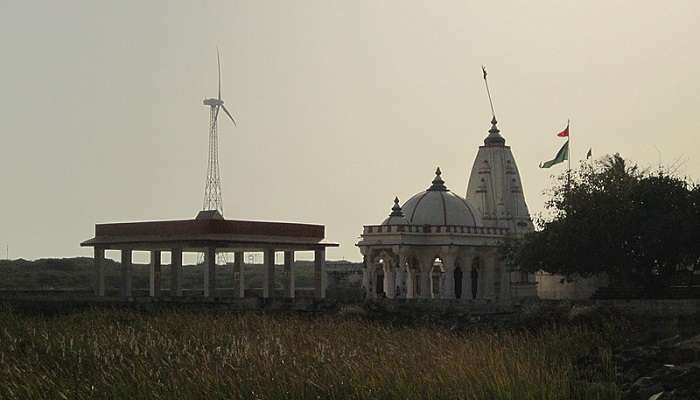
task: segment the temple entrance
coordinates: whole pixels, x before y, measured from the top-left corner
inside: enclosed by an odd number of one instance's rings
[[[454,271],[454,290],[455,298],[457,299],[461,299],[462,295],[462,282],[463,274],[461,269],[458,265]]]
[[[382,297],[385,295],[384,290],[384,274],[379,272],[376,276],[376,281],[375,286],[376,294],[378,297]]]

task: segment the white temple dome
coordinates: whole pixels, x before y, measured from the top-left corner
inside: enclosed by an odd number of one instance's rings
[[[481,221],[477,214],[466,200],[448,190],[440,176],[442,171],[438,168],[436,172],[436,176],[431,185],[428,189],[415,195],[405,202],[401,209],[402,213],[410,225],[445,225],[468,226],[481,226]]]

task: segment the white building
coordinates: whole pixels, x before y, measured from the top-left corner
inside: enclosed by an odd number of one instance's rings
[[[537,297],[536,284],[533,275],[509,270],[500,257],[497,245],[510,236],[518,236],[530,231],[533,227],[523,193],[521,179],[511,150],[501,135],[494,117],[488,135],[476,155],[464,198],[450,191],[442,179],[439,167],[430,186],[412,197],[401,206],[396,198],[390,214],[380,225],[365,225],[358,245],[365,262],[363,285],[369,299],[384,296],[390,298],[428,298],[505,301],[528,297]]]

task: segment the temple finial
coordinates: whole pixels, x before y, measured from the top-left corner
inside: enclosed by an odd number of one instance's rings
[[[390,217],[396,216],[397,217],[403,217],[404,215],[401,206],[399,205],[399,201],[398,197],[395,197],[394,202],[394,206],[392,207],[392,211],[390,215]]]
[[[436,175],[432,182],[432,184],[428,190],[431,191],[447,191],[447,189],[441,177],[441,171],[439,167],[436,168],[435,175]]]

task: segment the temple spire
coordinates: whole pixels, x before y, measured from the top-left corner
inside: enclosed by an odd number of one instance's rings
[[[491,127],[489,131],[489,135],[487,137],[483,142],[487,145],[505,145],[505,139],[500,135],[500,131],[497,126],[497,121],[493,104],[492,98],[488,84],[486,67],[482,65],[483,79],[484,79],[488,97],[492,114]]]

